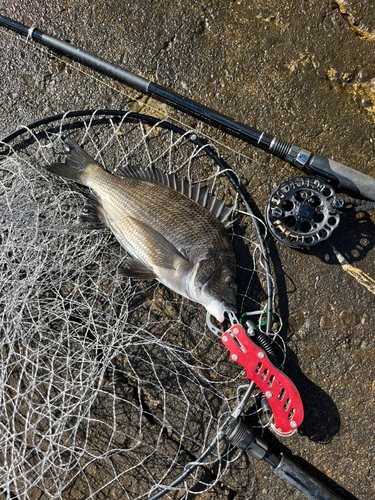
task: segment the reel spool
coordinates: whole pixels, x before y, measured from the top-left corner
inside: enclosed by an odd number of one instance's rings
[[[276,191],[271,196],[266,207],[266,220],[270,230],[277,240],[289,247],[296,248],[303,248],[312,246],[328,238],[339,223],[340,219],[337,209],[343,206],[343,200],[336,198],[334,189],[321,179],[314,177],[297,176],[280,184]]]

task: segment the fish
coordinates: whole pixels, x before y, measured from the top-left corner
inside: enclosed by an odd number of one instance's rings
[[[236,261],[233,246],[226,228],[232,209],[225,204],[225,200],[220,200],[197,182],[193,183],[175,175],[165,173],[154,166],[148,169],[135,164],[120,167],[114,176],[80,147],[73,138],[67,136],[64,140],[65,162],[46,165],[45,169],[51,173],[89,187],[91,192],[87,206],[87,214],[80,217],[90,229],[108,228],[128,254],[125,265],[118,270],[121,275],[140,280],[156,279],[171,290],[192,301],[203,305],[221,324],[224,320],[226,311],[236,312],[237,285],[236,280]]]

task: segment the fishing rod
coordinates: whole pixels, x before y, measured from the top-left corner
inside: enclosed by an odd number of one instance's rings
[[[205,121],[213,124],[263,150],[291,163],[301,169],[309,168],[317,171],[319,165],[325,176],[342,188],[371,199],[375,200],[375,180],[363,174],[325,158],[314,155],[299,147],[251,128],[194,101],[184,97],[171,90],[148,81],[144,78],[108,62],[101,58],[75,47],[68,43],[46,34],[33,28],[29,28],[0,15],[0,24],[12,29],[26,36],[82,62],[125,83],[129,86],[162,99],[179,109]],[[218,441],[226,437],[228,442],[241,449],[257,460],[264,459],[273,469],[274,473],[301,492],[308,498],[326,500],[342,500],[340,496],[330,490],[320,482],[305,472],[297,465],[282,454],[278,457],[269,452],[267,443],[257,436],[240,419],[232,418],[221,432],[214,442],[196,462],[202,461],[210,453]],[[166,494],[164,490],[154,496],[155,500]],[[371,181],[373,185],[372,190],[365,191]],[[343,169],[348,170],[350,179],[343,173]],[[190,473],[190,468],[178,480]],[[7,141],[16,136],[12,135],[5,139]],[[173,482],[170,487],[174,486]]]
[[[69,43],[38,30],[34,27],[28,27],[4,16],[0,16],[0,24],[83,63],[142,92],[153,96],[194,117],[213,125],[238,138],[287,162],[305,172],[312,172],[329,181],[337,190],[375,201],[375,179],[369,176],[326,157],[315,154],[297,145],[290,143],[279,138],[257,130],[232,119],[206,106],[202,105],[167,88],[152,82],[134,73],[124,69],[88,52],[76,47]]]

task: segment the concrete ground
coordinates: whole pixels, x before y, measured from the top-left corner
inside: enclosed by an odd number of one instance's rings
[[[59,37],[238,120],[350,166],[375,177],[374,143],[375,93],[375,25],[372,2],[368,0],[220,0],[213,1],[153,0],[62,0],[55,2],[32,0],[7,0],[0,2],[0,13]],[[355,267],[374,278],[375,236],[373,211],[344,217],[328,242],[307,251],[297,251],[270,240],[270,249],[278,290],[279,311],[287,322],[288,360],[286,370],[301,392],[306,414],[301,432],[288,439],[269,438],[274,450],[286,453],[348,500],[375,500],[375,476],[373,466],[375,455],[375,387],[374,294],[340,266],[332,249],[332,245]],[[0,137],[4,136],[23,124],[70,109],[103,108],[125,108],[130,98],[141,98],[140,94],[87,69],[82,73],[72,67],[67,59],[58,60],[8,31],[0,30]],[[219,151],[243,179],[260,212],[264,212],[267,199],[279,183],[297,174],[294,168],[184,114],[168,109],[168,113],[220,142]],[[215,489],[208,496],[241,497],[254,500],[303,498],[273,475],[265,464],[248,461],[255,477],[250,488],[244,491],[240,479],[242,473],[233,465],[220,494]]]

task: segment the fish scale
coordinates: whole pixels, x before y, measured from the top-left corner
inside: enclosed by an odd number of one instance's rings
[[[208,244],[214,247],[222,246],[222,239],[227,236],[222,224],[205,209],[185,196],[164,185],[140,180],[113,178],[115,177],[102,170],[91,177],[88,184],[100,199],[106,214],[106,222],[112,225],[117,220],[121,221],[116,224],[117,231],[120,235],[126,233],[129,241],[137,236],[129,232],[135,226],[127,219],[130,216],[149,224],[152,217],[152,226],[173,244],[180,251],[187,251],[199,244]],[[189,236],[189,241],[186,241],[186,221],[187,217],[191,225]],[[147,204],[144,200],[147,195]],[[161,217],[155,217],[156,213]]]

